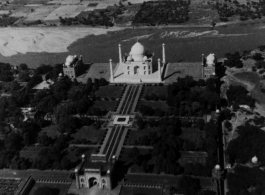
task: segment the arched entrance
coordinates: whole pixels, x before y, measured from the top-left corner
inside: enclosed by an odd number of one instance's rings
[[[139,74],[139,70],[140,70],[139,66],[135,66],[134,69],[134,74],[137,75]]]
[[[89,184],[89,188],[90,188],[97,184],[97,181],[95,177],[91,177],[93,178],[89,178],[88,182]]]

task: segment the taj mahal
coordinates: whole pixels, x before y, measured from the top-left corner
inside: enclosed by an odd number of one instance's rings
[[[109,66],[109,74],[104,78],[111,83],[161,83],[166,82],[167,75],[171,75],[175,74],[175,77],[183,77],[187,75],[192,76],[195,80],[202,79],[207,79],[211,77],[215,77],[215,69],[217,62],[216,56],[212,53],[205,57],[202,53],[201,62],[168,62],[166,59],[166,47],[163,42],[161,49],[162,58],[153,54],[149,53],[141,43],[138,41],[132,46],[128,56],[126,53],[122,56],[122,49],[121,44],[118,44],[118,52],[119,58],[118,62],[114,62],[110,58],[109,63],[94,63],[93,66],[97,69],[101,64],[105,67]],[[63,66],[63,73],[70,78],[77,78],[81,74],[80,71],[84,65],[81,55],[80,57],[69,55],[66,60]],[[94,76],[92,72],[89,77]]]

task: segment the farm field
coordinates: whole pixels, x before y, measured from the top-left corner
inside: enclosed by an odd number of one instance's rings
[[[71,18],[77,16],[81,11],[85,10],[85,8],[84,6],[74,5],[63,5],[59,7],[50,13],[44,20],[45,21],[54,20],[58,20],[60,16],[61,17],[65,18],[66,17]]]
[[[97,97],[106,98],[119,98],[122,94],[122,92],[124,88],[124,86],[117,86],[113,85],[110,85],[101,87],[100,88],[98,91],[97,90],[95,94]]]
[[[26,19],[24,20],[26,21],[30,21],[43,20],[53,11],[59,7],[55,5],[50,5],[52,6],[44,6],[36,8],[34,11],[28,14]]]
[[[157,109],[160,109],[165,112],[167,111],[169,107],[168,106],[165,101],[149,101],[141,100],[139,104],[140,104],[139,106],[143,105],[148,106],[155,110],[155,109],[159,108]]]

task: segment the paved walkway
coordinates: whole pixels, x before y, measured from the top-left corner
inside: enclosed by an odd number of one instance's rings
[[[126,135],[128,130],[125,126],[121,125],[114,125],[114,127],[112,127],[108,126],[108,131],[106,136],[100,149],[99,154],[104,155],[106,155],[106,160],[110,160],[113,155],[115,155],[117,160],[117,158],[118,158],[123,146]],[[143,85],[138,85],[134,84],[132,85],[127,85],[124,93],[120,103],[117,110],[117,114],[122,115],[131,115],[135,109],[143,87]]]

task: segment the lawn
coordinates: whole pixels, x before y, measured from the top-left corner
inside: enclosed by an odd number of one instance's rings
[[[132,149],[130,148],[122,148],[119,158],[120,161],[124,161],[128,163],[131,162],[132,159],[129,157],[129,155]],[[141,155],[145,155],[150,153],[150,150],[148,149],[139,149]]]
[[[68,149],[68,156],[67,156],[70,161],[74,163],[78,161],[79,159],[81,162],[81,158],[82,154],[85,154],[86,157],[90,157],[92,153],[96,153],[97,148],[88,147],[86,148],[76,148],[72,147]]]
[[[145,90],[144,97],[145,95],[149,95],[149,96],[153,94],[157,95],[159,97],[163,96],[167,96],[167,86],[145,86]]]
[[[97,91],[96,91],[95,95],[98,97],[105,98],[119,98],[122,94],[122,92],[124,88],[123,86],[108,85],[108,86],[99,87],[101,88]]]
[[[58,184],[50,183],[35,183],[29,194],[30,195],[34,195],[34,193],[37,189],[41,187],[45,187],[48,186],[46,187],[56,188],[60,190],[59,194],[57,195],[65,195],[67,192],[71,184],[60,184],[56,183]],[[51,179],[52,181],[52,178]]]
[[[102,101],[96,100],[94,103],[93,107],[98,108],[102,109],[100,110],[115,111],[115,109],[118,103],[118,101]]]
[[[32,146],[34,147],[29,147],[25,148],[20,151],[20,157],[24,157],[23,158],[35,160],[37,158],[38,154],[40,151],[40,150],[44,148],[45,147],[36,147]]]
[[[149,127],[145,128],[141,130],[136,131],[132,130],[130,131],[128,140],[126,142],[127,145],[134,145],[137,140],[141,137],[145,136],[149,136],[147,135],[151,132],[159,131],[157,130],[160,128],[156,127]]]
[[[125,187],[123,186],[121,190],[120,195],[138,195],[136,194],[141,195],[160,195],[161,193],[161,189],[151,188],[134,187]]]
[[[148,101],[142,100],[141,99],[140,104],[139,106],[143,105],[151,107],[152,109],[156,109],[158,108],[165,112],[168,110],[168,106],[165,101]]]
[[[48,134],[46,135],[54,139],[55,138],[59,136],[60,134],[58,130],[57,129],[58,126],[56,125],[53,125],[46,127],[42,129],[42,130],[39,134],[39,135],[42,134]]]
[[[95,128],[92,124],[91,126],[84,126],[80,129],[74,134],[71,136],[76,140],[80,140],[84,139],[90,143],[91,144],[97,144],[100,140],[104,132],[104,130],[100,130]]]
[[[187,140],[194,142],[198,141],[199,136],[200,137],[204,137],[205,136],[205,132],[195,128],[182,128],[182,133],[180,137]]]

